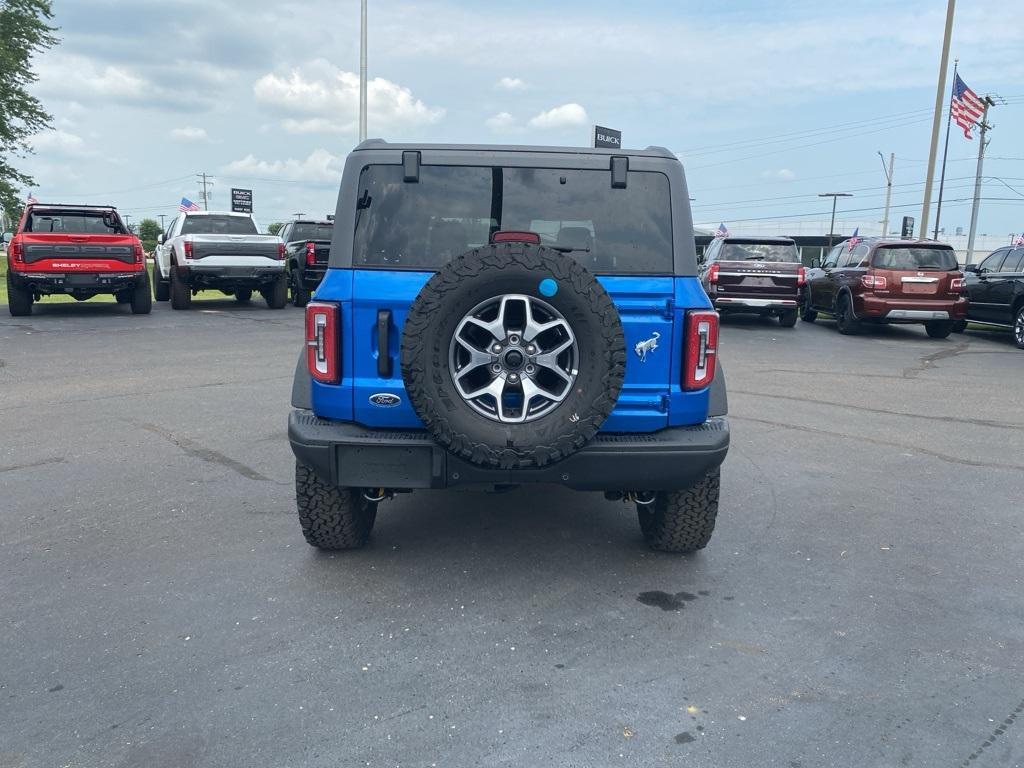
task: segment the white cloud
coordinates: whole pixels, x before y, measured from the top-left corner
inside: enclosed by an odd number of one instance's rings
[[[39,134],[33,137],[31,143],[37,154],[48,156],[83,157],[93,156],[97,154],[96,150],[90,149],[83,138],[76,134],[59,129]]]
[[[37,66],[39,75],[39,92],[77,99],[97,98],[102,100],[129,101],[150,97],[151,84],[124,67],[100,64],[92,59],[82,56],[55,53],[39,58]]]
[[[284,115],[282,126],[291,133],[334,132],[352,132],[358,128],[359,78],[357,74],[339,69],[325,60],[320,59],[292,69],[287,75],[268,73],[257,80],[253,88],[257,102]],[[446,114],[444,109],[430,107],[414,97],[410,89],[380,77],[369,80],[367,86],[368,122],[372,131],[406,129],[438,122]]]
[[[206,130],[202,128],[197,128],[189,126],[179,128],[175,128],[170,131],[171,138],[178,141],[190,142],[211,141]]]
[[[788,168],[781,168],[776,170],[767,170],[762,172],[761,176],[764,178],[786,181],[790,181],[796,179],[796,173],[792,170]]]
[[[496,87],[503,90],[514,91],[518,91],[525,90],[527,86],[526,82],[520,78],[504,76],[500,78],[496,84]]]
[[[556,129],[586,125],[590,121],[584,107],[576,103],[568,103],[540,113],[529,120],[529,126],[544,129]]]
[[[514,130],[518,127],[515,119],[509,112],[500,112],[487,119],[485,123],[490,129],[496,132],[508,132]]]
[[[250,177],[266,177],[276,179],[300,181],[325,181],[336,182],[340,180],[344,164],[344,157],[339,157],[322,148],[313,150],[304,160],[291,159],[270,161],[261,160],[250,154],[243,158],[229,163],[220,170],[224,176]]]

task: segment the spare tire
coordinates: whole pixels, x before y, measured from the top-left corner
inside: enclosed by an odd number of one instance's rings
[[[475,249],[452,260],[431,277],[410,307],[400,346],[402,375],[411,404],[435,440],[456,455],[480,466],[510,469],[546,466],[576,452],[595,435],[615,406],[623,382],[626,358],[624,335],[615,305],[593,275],[573,258],[552,249],[520,243],[501,243]]]

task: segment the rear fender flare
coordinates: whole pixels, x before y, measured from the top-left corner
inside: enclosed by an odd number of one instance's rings
[[[727,415],[728,411],[728,406],[726,380],[721,361],[716,358],[716,367],[715,376],[710,387],[708,405],[708,417],[723,416]]]

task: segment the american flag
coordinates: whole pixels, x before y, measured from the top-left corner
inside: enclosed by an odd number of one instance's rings
[[[1024,232],[1016,236],[1013,240],[1012,245],[1015,246],[1024,246]]]
[[[852,235],[847,242],[847,250],[852,251],[855,246],[860,242],[859,233],[859,227],[857,227]]]
[[[27,205],[33,205],[38,203],[38,201],[30,192],[29,194],[26,201]]]
[[[192,212],[200,210],[200,206],[186,197],[182,197],[179,206],[179,212]]]
[[[715,233],[715,238],[724,238],[729,236],[729,232],[723,222],[719,226]]]
[[[957,73],[954,80],[950,111],[953,119],[962,130],[967,139],[973,139],[970,131],[984,111],[984,105],[982,101],[964,82]]]

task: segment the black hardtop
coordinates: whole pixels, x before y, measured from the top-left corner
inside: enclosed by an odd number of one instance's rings
[[[403,165],[409,152],[417,152],[416,161],[423,165],[486,166],[579,170],[608,170],[610,183],[613,158],[627,158],[629,172],[662,172],[668,179],[671,199],[673,270],[674,276],[697,276],[697,263],[689,196],[682,164],[673,153],[663,147],[650,147],[640,150],[545,146],[465,144],[390,143],[380,139],[370,139],[359,144],[347,157],[338,198],[329,268],[351,268],[353,264],[353,242],[361,171],[369,165]]]

